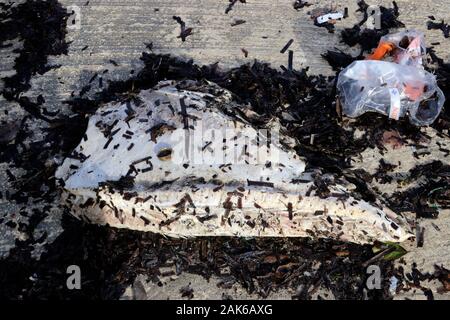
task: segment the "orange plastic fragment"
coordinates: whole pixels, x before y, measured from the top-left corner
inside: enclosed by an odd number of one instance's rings
[[[395,46],[393,43],[389,42],[382,42],[384,43],[380,43],[373,53],[366,58],[368,60],[381,60],[382,58],[393,50]]]

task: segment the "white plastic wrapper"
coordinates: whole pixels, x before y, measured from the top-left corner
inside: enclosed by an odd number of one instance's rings
[[[337,20],[343,18],[343,16],[344,16],[342,12],[334,12],[330,13],[327,14],[323,15],[322,15],[317,18],[317,23],[321,24],[327,22],[331,20]]]
[[[365,60],[363,61],[355,61],[339,74],[337,85],[344,114],[350,117],[357,117],[366,112],[377,112],[397,120],[401,117],[408,116],[411,123],[418,126],[431,124],[438,116],[445,101],[445,97],[437,84],[435,76],[420,67],[405,65],[383,61]]]

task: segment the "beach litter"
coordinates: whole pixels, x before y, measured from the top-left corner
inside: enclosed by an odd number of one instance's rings
[[[380,43],[373,53],[364,60],[354,61],[339,74],[337,85],[344,114],[350,117],[357,117],[368,111],[377,112],[388,116],[392,119],[396,120],[407,115],[412,124],[419,126],[432,124],[440,114],[445,101],[445,97],[442,91],[438,86],[436,76],[423,68],[423,57],[426,51],[422,33],[415,31],[407,31],[381,37]]]

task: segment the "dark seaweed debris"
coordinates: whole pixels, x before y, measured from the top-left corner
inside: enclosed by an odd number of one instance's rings
[[[301,0],[297,0],[293,3],[293,7],[295,10],[299,10],[305,7],[311,6],[313,4],[311,4],[306,1]]]
[[[294,41],[293,39],[290,39],[280,51],[280,53],[285,53],[289,48]]]
[[[184,42],[188,36],[192,34],[192,28],[186,28],[186,24],[181,18],[177,16],[173,16],[173,18],[180,26],[180,33],[178,37],[176,38],[182,38],[180,39]]]
[[[370,29],[361,27],[367,22],[368,14],[367,12],[369,5],[362,0],[358,2],[358,11],[362,12],[364,15],[362,20],[351,28],[342,29],[341,35],[342,41],[351,47],[359,44],[361,48],[361,53],[369,51],[377,47],[381,37],[389,33],[391,28],[400,28],[405,26],[398,18],[400,14],[399,9],[395,1],[393,3],[393,8],[387,8],[383,6],[380,6],[380,20],[381,24],[380,29]]]
[[[437,57],[432,49],[428,49],[428,52],[432,59],[434,65],[431,71],[436,75],[437,82],[439,87],[443,92],[446,99],[443,108],[439,117],[433,124],[433,128],[434,128],[440,132],[443,132],[450,129],[450,62],[444,62],[441,58]]]
[[[51,159],[57,152],[55,150],[63,150],[67,152],[77,145],[81,139],[80,134],[85,130],[87,122],[75,116],[71,119],[63,118],[59,119],[52,118],[59,113],[49,113],[44,106],[45,102],[42,96],[38,96],[35,103],[20,94],[30,89],[30,80],[33,75],[46,73],[51,67],[47,66],[48,56],[66,54],[68,45],[65,39],[68,13],[56,0],[43,1],[30,0],[20,4],[1,4],[0,44],[19,38],[22,42],[22,48],[15,50],[18,56],[15,60],[14,68],[17,72],[12,76],[4,78],[4,88],[1,93],[8,100],[17,102],[29,114],[23,118],[15,136],[15,143],[6,145],[0,152],[0,161],[13,161],[16,168],[21,168],[26,171],[15,184],[16,192],[11,195],[11,199],[21,203],[26,202],[29,196],[52,201],[51,193],[55,190],[53,173],[55,167],[45,163],[47,159]],[[38,119],[51,123],[51,127],[45,130],[45,139],[38,141],[32,141],[27,148],[23,148],[23,142],[31,133],[28,128],[29,123]],[[47,187],[48,192],[42,192],[41,186]]]
[[[238,1],[242,3],[246,3],[246,0],[229,0],[229,3],[225,10],[225,14],[227,14],[232,10],[234,6]]]
[[[419,165],[410,170],[409,174],[408,181],[414,181],[420,178],[422,179],[417,187],[411,188],[404,192],[394,194],[389,200],[392,207],[398,212],[407,211],[411,211],[416,213],[417,217],[428,218],[436,218],[439,213],[439,209],[450,209],[450,167],[437,160],[424,165]]]
[[[29,83],[32,76],[36,74],[42,74],[53,68],[47,65],[48,61],[48,56],[53,55],[67,54],[68,45],[65,40],[66,30],[66,22],[68,17],[68,13],[56,0],[40,1],[33,1],[29,0],[24,3],[16,5],[0,3],[0,45],[4,45],[5,42],[19,38],[23,41],[23,48],[14,51],[20,55],[15,59],[15,66],[16,74],[3,79],[4,83],[4,90],[3,95],[8,99],[15,97],[21,92],[28,90],[30,87]],[[44,38],[52,40],[42,42]]]
[[[423,273],[417,269],[417,266],[414,262],[411,267],[411,272],[406,273],[402,266],[396,269],[393,274],[397,277],[402,280],[401,286],[396,290],[400,289],[405,292],[411,291],[411,290],[415,291],[418,289],[422,291],[428,300],[434,300],[433,292],[429,289],[424,286],[425,283],[435,280],[437,280],[443,285],[437,289],[439,293],[443,294],[449,292],[450,288],[450,271],[443,266],[435,265],[434,268],[434,272],[429,272]]]
[[[344,68],[351,64],[351,63],[355,61],[363,58],[359,56],[358,57],[354,57],[340,50],[336,49],[337,50],[327,50],[327,52],[321,55],[327,61],[334,71],[339,71]]]
[[[237,19],[235,20],[230,24],[232,27],[240,25],[246,23],[246,21],[241,19]]]
[[[215,274],[220,280],[218,286],[222,288],[228,288],[235,283],[240,283],[251,292],[257,293],[264,297],[274,291],[288,287],[297,289],[292,298],[299,299],[310,299],[319,286],[327,288],[338,299],[362,299],[367,275],[363,263],[373,255],[370,246],[361,246],[324,240],[318,242],[305,239],[262,239],[250,240],[227,238],[207,238],[186,240],[178,239],[167,239],[162,236],[127,230],[120,230],[84,224],[67,215],[63,221],[64,233],[50,245],[39,261],[31,260],[28,248],[15,247],[7,259],[0,260],[0,299],[118,299],[128,285],[132,284],[137,274],[147,275],[152,282],[161,283],[162,275],[159,268],[172,267],[177,275],[183,272],[195,273],[208,278]],[[67,265],[77,264],[83,272],[82,290],[69,290],[64,286],[67,276],[65,272]],[[382,290],[372,290],[367,293],[371,299],[388,298],[387,283]],[[390,263],[380,262],[382,273],[391,271]],[[181,288],[181,293],[188,297],[195,293],[188,288]]]
[[[442,31],[445,38],[449,38],[450,36],[450,25],[446,23],[443,22],[445,21],[442,21],[438,23],[430,20],[430,21],[427,22],[427,26],[428,30],[432,30],[433,29]]]

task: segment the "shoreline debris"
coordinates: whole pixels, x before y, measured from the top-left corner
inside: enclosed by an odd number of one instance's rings
[[[330,238],[358,243],[369,243],[375,240],[401,242],[412,236],[401,218],[388,210],[355,198],[342,186],[303,174],[305,163],[291,150],[283,148],[274,140],[256,144],[256,137],[262,138],[249,122],[238,116],[237,110],[244,108],[233,103],[230,93],[217,86],[190,81],[176,82],[165,81],[150,90],[140,92],[132,102],[112,103],[101,108],[90,118],[85,140],[76,148],[75,154],[83,154],[82,160],[72,157],[67,158],[55,174],[64,189],[63,199],[74,215],[88,222],[152,232],[177,237],[208,236],[269,237],[295,237]],[[212,137],[225,130],[232,144],[220,137],[212,139],[210,134],[205,135],[204,130],[213,130]],[[126,178],[132,179],[132,185],[124,188],[117,183]],[[160,150],[170,150],[171,157],[166,159],[159,156]],[[118,130],[128,133],[128,138],[115,134]],[[130,150],[127,146],[130,142],[141,147]],[[152,133],[158,127],[158,134],[145,135],[149,128]],[[129,109],[133,110],[134,119],[128,120]],[[138,122],[141,117],[147,117],[149,122]],[[282,143],[287,139],[282,135],[278,137]],[[107,147],[115,144],[119,145],[118,149]],[[233,154],[245,156],[236,159]],[[190,154],[191,149],[200,151]],[[196,141],[192,147],[189,141]]]
[[[396,120],[407,115],[412,124],[419,126],[432,124],[439,115],[445,102],[445,95],[438,86],[435,75],[423,69],[423,59],[426,52],[423,34],[414,30],[382,36],[376,50],[364,60],[354,61],[338,75],[337,88],[343,108],[344,114],[350,117],[357,117],[366,112],[371,111],[386,115],[390,118]],[[324,57],[331,60],[334,56],[328,53]],[[392,62],[381,60],[390,58]]]
[[[441,22],[437,22],[431,21],[435,19],[432,19],[427,22],[427,29],[430,30],[440,30],[442,31],[445,38],[449,38],[450,36],[450,25],[446,23],[442,20]]]
[[[178,16],[173,16],[173,18],[180,26],[180,33],[177,37],[177,38],[181,38],[182,42],[185,42],[187,37],[191,35],[193,30],[193,28],[188,28],[186,27],[186,23]]]
[[[246,0],[229,0],[229,4],[225,10],[225,14],[227,14],[234,8],[235,4],[239,1],[241,3],[246,3]]]

